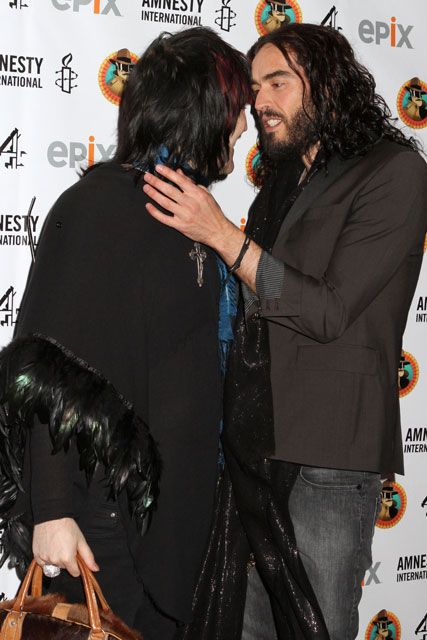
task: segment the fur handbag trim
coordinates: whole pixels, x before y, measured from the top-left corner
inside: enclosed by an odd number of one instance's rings
[[[48,425],[54,453],[68,448],[71,437],[75,436],[80,458],[80,465],[90,482],[98,461],[104,466],[112,498],[116,498],[120,491],[126,488],[131,514],[141,532],[146,524],[148,511],[157,498],[160,463],[157,448],[147,426],[136,414],[132,406],[103,375],[52,339],[38,334],[32,334],[14,340],[0,352],[0,517],[2,530],[0,568],[9,556],[9,567],[16,567],[22,573],[31,558],[31,523],[26,522],[25,514],[10,519],[9,514],[22,488],[22,474],[26,435],[36,415]]]
[[[88,640],[90,628],[87,606],[80,604],[68,604],[62,594],[53,593],[40,597],[26,597],[25,605],[22,638],[27,631],[30,636],[37,632],[37,640],[50,640],[55,637],[62,640]],[[106,611],[100,610],[101,626],[107,640],[144,640],[139,632],[129,627],[116,615],[110,610]],[[15,600],[0,602],[0,629],[8,614]],[[28,629],[25,627],[29,623]]]

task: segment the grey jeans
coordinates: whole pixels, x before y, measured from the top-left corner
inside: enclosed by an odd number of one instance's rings
[[[380,502],[381,483],[379,474],[372,473],[309,467],[301,467],[300,473],[291,494],[289,507],[300,555],[324,616],[331,640],[354,640],[358,631],[358,606],[362,593],[361,585],[365,572],[372,564],[371,549],[375,523]],[[242,640],[273,640],[277,639],[268,595],[255,568],[250,570],[243,628]]]

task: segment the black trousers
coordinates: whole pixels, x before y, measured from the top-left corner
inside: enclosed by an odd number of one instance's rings
[[[116,502],[108,501],[98,494],[94,500],[93,490],[90,497],[90,508],[78,519],[78,523],[94,555],[100,570],[96,575],[105,597],[113,612],[131,627],[143,634],[144,640],[172,640],[176,630],[176,622],[162,614],[154,605],[144,592],[143,585],[136,573],[133,560],[128,547],[127,537],[119,507]],[[68,602],[84,602],[85,598],[80,578],[73,578],[64,569],[58,578],[51,580],[47,586],[48,591],[65,594]]]

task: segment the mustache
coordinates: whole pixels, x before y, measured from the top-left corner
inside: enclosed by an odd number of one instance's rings
[[[258,117],[260,120],[264,117],[276,117],[282,119],[283,119],[283,115],[270,109],[267,109],[261,112],[258,112]]]

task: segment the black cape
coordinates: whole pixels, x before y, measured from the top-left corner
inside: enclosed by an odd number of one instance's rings
[[[2,437],[9,447],[0,465],[0,484],[7,489],[7,498],[0,502],[0,514],[8,521],[22,510],[22,494],[16,498],[18,480],[22,477],[22,449],[31,411],[23,416],[23,398],[15,391],[11,394],[11,369],[17,374],[31,361],[43,359],[42,367],[32,369],[33,377],[41,376],[46,389],[72,386],[80,407],[81,422],[86,420],[80,464],[87,470],[99,458],[116,471],[110,483],[127,489],[135,517],[127,523],[129,543],[146,589],[162,611],[178,620],[190,621],[192,595],[209,532],[217,474],[219,425],[221,417],[221,379],[218,348],[219,275],[215,255],[209,250],[204,266],[204,286],[198,287],[196,265],[189,255],[194,242],[151,218],[145,210],[146,198],[133,173],[112,162],[96,168],[59,197],[46,220],[21,307],[15,341],[0,356],[0,401],[4,406]],[[43,408],[57,424],[49,426],[59,448],[65,441],[63,403],[59,392],[60,417],[45,393]],[[160,455],[162,468],[158,496],[148,530],[142,538],[137,526],[155,490],[157,471],[156,446]],[[28,534],[18,526],[19,541],[8,540],[12,563],[19,565],[28,549]],[[96,393],[97,431],[84,413],[91,408],[93,387]],[[16,444],[14,469],[8,462]],[[119,420],[121,439],[113,437]],[[56,366],[48,368],[53,357]]]

